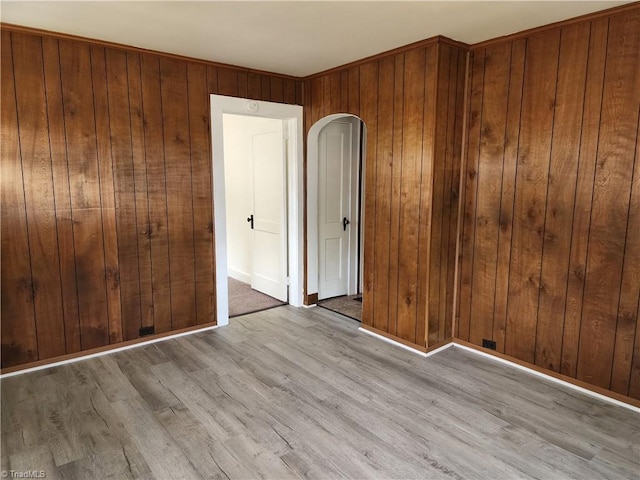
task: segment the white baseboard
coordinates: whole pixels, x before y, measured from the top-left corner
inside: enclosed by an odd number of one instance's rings
[[[236,270],[230,267],[228,267],[228,276],[243,283],[250,284],[251,284],[251,276],[247,273]]]
[[[0,375],[0,379],[1,379],[37,371],[63,365],[82,361],[126,350],[137,348],[155,343],[173,339],[180,337],[215,329],[219,327],[218,325],[208,327],[170,335],[141,342],[130,345],[119,347],[117,347],[103,351],[80,356],[73,358],[50,363]]]
[[[426,353],[413,348],[376,333],[360,327],[359,331],[363,332],[391,344],[402,348],[424,357],[428,357],[451,347],[459,348],[464,350],[504,364],[561,385],[606,402],[629,409],[640,414],[640,408],[585,388],[579,386],[569,382],[516,363],[467,346],[452,342]]]

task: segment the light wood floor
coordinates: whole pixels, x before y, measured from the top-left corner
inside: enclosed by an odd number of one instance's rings
[[[287,306],[233,319],[228,327],[2,380],[2,469],[46,471],[47,479],[134,478],[176,479],[181,478],[414,478],[418,479],[604,478],[638,478],[640,474],[640,414],[595,399],[459,349],[451,348],[426,359],[356,331],[358,323],[323,309],[295,309]]]

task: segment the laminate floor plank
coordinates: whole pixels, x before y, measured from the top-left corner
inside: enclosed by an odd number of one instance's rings
[[[359,323],[323,308],[301,309],[284,306],[231,319],[229,326],[168,340],[70,364],[2,379],[2,470],[44,470],[49,478],[74,479],[238,479],[259,478],[290,479],[397,478],[418,479],[577,478],[640,479],[640,414],[600,400],[460,348],[449,348],[425,359],[358,331]]]

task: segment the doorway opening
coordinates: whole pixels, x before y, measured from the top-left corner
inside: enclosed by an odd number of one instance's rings
[[[346,114],[337,114],[323,118],[311,127],[308,138],[308,253],[308,292],[317,292],[317,304],[358,320],[362,317],[362,274],[363,230],[364,166],[366,126],[357,116]]]
[[[288,300],[286,181],[287,120],[274,118],[224,113],[223,118],[227,244],[227,254],[229,317],[251,313],[286,304]]]
[[[211,95],[211,116],[215,237],[216,307],[218,325],[228,325],[229,315],[230,284],[233,291],[241,293],[261,292],[281,302],[297,306],[302,305],[302,269],[303,265],[302,198],[303,187],[302,166],[302,107],[298,106],[216,95]],[[261,310],[259,297],[246,298],[242,301],[254,302],[253,311]],[[245,195],[248,202],[239,197],[238,192]],[[240,163],[244,168],[236,168]]]

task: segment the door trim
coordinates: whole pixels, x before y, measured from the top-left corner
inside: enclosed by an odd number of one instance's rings
[[[213,203],[215,242],[216,321],[218,325],[227,325],[229,321],[228,296],[228,280],[225,184],[224,167],[223,113],[266,117],[287,120],[286,128],[289,140],[287,150],[287,177],[288,257],[288,274],[290,278],[289,293],[289,304],[302,307],[303,301],[303,193],[304,189],[303,176],[303,106],[292,105],[210,94],[213,183]]]
[[[321,130],[332,121],[340,119],[356,119],[362,123],[362,132],[360,140],[361,147],[360,156],[361,167],[360,174],[361,183],[360,202],[365,198],[366,158],[366,143],[367,127],[360,117],[352,114],[341,113],[329,115],[317,121],[309,130],[307,137],[307,236],[306,240],[307,250],[307,264],[306,291],[309,297],[313,295],[317,300],[319,270],[318,265],[319,248],[318,241],[318,143]],[[364,224],[366,214],[363,202],[360,206],[360,257],[358,261],[362,268],[363,264]],[[360,267],[359,278],[362,279],[362,271]]]

